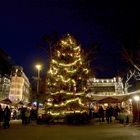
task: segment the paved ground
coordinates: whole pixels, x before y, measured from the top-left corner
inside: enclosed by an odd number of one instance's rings
[[[99,124],[83,126],[78,126],[58,125],[39,125],[33,124],[27,125],[23,125],[20,123],[14,123],[16,122],[12,123],[10,128],[8,129],[6,129],[0,128],[0,140],[45,140],[140,140],[140,127],[128,126],[126,126],[118,124]]]

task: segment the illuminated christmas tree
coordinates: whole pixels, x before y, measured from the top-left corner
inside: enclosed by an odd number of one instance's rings
[[[67,34],[55,45],[50,62],[50,67],[47,74],[47,94],[46,109],[47,113],[56,116],[65,116],[66,114],[73,113],[82,113],[87,111],[87,107],[85,103],[87,87],[86,86],[87,79],[89,76],[89,71],[87,61],[84,56],[85,55],[77,41],[71,35]]]

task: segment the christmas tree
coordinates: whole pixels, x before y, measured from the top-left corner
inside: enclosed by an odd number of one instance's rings
[[[65,116],[66,114],[73,113],[82,113],[87,111],[87,107],[85,103],[87,87],[86,86],[87,79],[89,76],[88,61],[84,58],[85,55],[80,46],[73,36],[67,34],[54,46],[54,50],[50,61],[50,67],[47,73],[47,90],[46,109],[47,113],[52,115],[59,116]]]

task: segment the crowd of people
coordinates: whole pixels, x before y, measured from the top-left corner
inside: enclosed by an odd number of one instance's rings
[[[117,107],[119,106],[114,106],[114,107],[110,105],[111,106],[107,106],[105,109],[104,107],[100,105],[98,108],[98,109],[95,113],[93,110],[93,114],[92,117],[95,118],[99,118],[99,122],[105,122],[105,121],[109,124],[110,122],[111,124],[113,120],[116,120],[117,122],[124,123],[129,123],[130,120],[129,115],[130,114],[127,114],[126,110],[123,108]]]
[[[10,126],[9,122],[11,117],[11,112],[8,106],[6,106],[4,110],[2,108],[0,104],[0,124],[3,125],[4,128],[9,128]]]
[[[102,106],[100,106],[98,111],[99,119],[99,120],[103,122],[106,120],[103,118],[107,117],[106,118],[107,123],[111,123],[112,121],[112,117],[115,117],[116,121],[118,117],[118,116],[121,111],[121,110],[117,105],[114,109],[112,106],[108,106],[104,112],[104,110]]]
[[[33,121],[37,120],[37,113],[36,109],[32,108],[31,109],[24,107],[23,107],[16,109],[11,109],[7,106],[3,109],[1,105],[0,106],[0,126],[2,126],[4,128],[9,128],[10,126],[9,121],[10,123],[10,119],[11,119],[15,120],[20,119],[22,120],[22,124],[24,125],[28,124]],[[124,111],[125,112],[123,108],[120,108],[117,106],[112,107],[111,105],[104,108],[104,107],[100,105],[98,108],[99,109],[95,112],[92,110],[90,110],[89,115],[92,118],[98,118],[99,120],[99,122],[105,122],[105,120],[108,124],[112,122],[112,120],[116,120],[120,122],[121,123],[125,123],[123,122],[129,123],[129,119],[128,115],[124,115]]]
[[[10,126],[10,119],[11,119],[15,120],[20,119],[22,120],[22,124],[28,124],[32,121],[33,121],[37,119],[37,111],[34,109],[33,108],[31,109],[24,107],[23,107],[16,109],[11,109],[7,106],[3,109],[1,105],[0,106],[0,126],[2,126],[4,128],[9,128]]]
[[[32,121],[36,120],[37,118],[37,111],[35,109],[21,108],[20,111],[20,117],[22,121],[22,124],[28,124]]]

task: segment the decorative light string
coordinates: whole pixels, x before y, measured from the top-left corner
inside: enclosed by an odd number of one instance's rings
[[[48,111],[49,114],[53,116],[57,116],[62,115],[73,113],[82,113],[80,114],[87,112],[86,110],[81,110],[83,111],[77,110],[73,110],[75,111],[66,111],[58,112]]]
[[[65,106],[70,103],[73,102],[78,101],[79,104],[83,106],[85,105],[82,103],[80,98],[78,96],[77,98],[68,100],[63,103],[58,104],[48,103],[46,104],[49,106],[60,107]]]
[[[56,60],[52,59],[52,63],[55,64],[66,67],[74,66],[78,61],[81,61],[81,58],[80,58],[72,63],[68,64],[62,63],[58,63]]]

